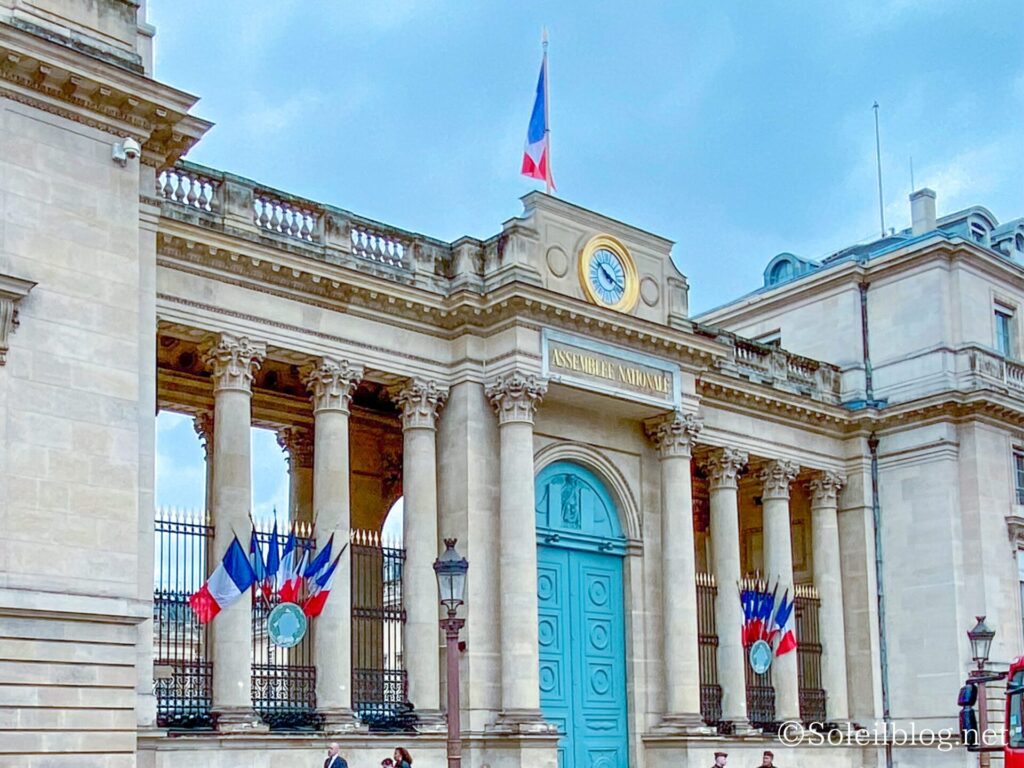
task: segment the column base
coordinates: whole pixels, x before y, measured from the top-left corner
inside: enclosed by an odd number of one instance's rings
[[[359,720],[351,709],[339,707],[340,708],[321,708],[316,711],[323,717],[322,731],[327,734],[342,734],[366,732],[369,728]]]
[[[558,734],[558,728],[544,720],[543,715],[539,709],[508,709],[500,712],[494,724],[489,730],[494,733],[505,734],[526,734],[537,735]]]
[[[417,733],[443,733],[447,731],[447,718],[444,712],[440,710],[414,710],[416,717],[416,724],[415,728]]]
[[[246,707],[225,707],[220,709],[215,709],[212,713],[215,730],[220,733],[269,733],[269,728],[252,708]]]
[[[717,731],[705,723],[702,716],[696,713],[675,713],[664,715],[661,721],[653,730],[659,734],[672,735],[712,735]]]
[[[758,736],[762,734],[761,730],[753,727],[747,718],[743,717],[738,719],[723,718],[723,723],[727,725],[732,735],[741,737]]]

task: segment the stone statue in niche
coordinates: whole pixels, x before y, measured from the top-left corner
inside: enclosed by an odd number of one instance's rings
[[[561,493],[561,512],[562,522],[565,527],[579,530],[581,525],[580,514],[580,484],[578,479],[571,475],[565,475]]]

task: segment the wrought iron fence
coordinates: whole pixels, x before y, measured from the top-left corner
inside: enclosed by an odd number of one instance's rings
[[[697,581],[698,631],[700,697],[701,715],[707,725],[716,726],[721,722],[721,687],[718,680],[717,661],[718,638],[715,614],[715,600],[717,593],[717,588],[713,574],[697,572]]]
[[[351,600],[352,626],[352,707],[361,719],[373,729],[406,729],[414,723],[414,717],[408,702],[407,680],[403,655],[405,612],[402,593],[402,580],[405,551],[399,547],[383,543],[377,531],[355,530],[352,535],[351,555],[352,559]]]
[[[795,612],[796,632],[798,641],[797,654],[799,685],[799,703],[801,719],[806,723],[824,722],[826,713],[826,692],[822,686],[821,660],[822,652],[819,628],[820,597],[816,588],[809,584],[795,586]]]
[[[313,659],[313,637],[315,622],[311,622],[308,630],[300,642],[291,648],[283,648],[270,641],[266,623],[270,612],[281,602],[274,589],[262,590],[258,584],[252,588],[252,665],[251,688],[254,709],[273,730],[317,728],[320,722],[316,710],[316,671]],[[298,552],[306,551],[309,560],[314,556],[316,546],[312,525],[299,523],[295,526]],[[266,560],[272,535],[271,531],[257,529],[257,539]],[[301,591],[298,597],[300,601],[306,596]],[[283,547],[283,537],[279,542],[279,547]]]
[[[203,512],[163,511],[155,522],[154,618],[154,673],[158,726],[169,728],[199,728],[211,726],[212,680],[212,663],[209,657],[209,628],[200,624],[187,603],[189,596],[200,588],[207,575],[208,551],[214,530]]]

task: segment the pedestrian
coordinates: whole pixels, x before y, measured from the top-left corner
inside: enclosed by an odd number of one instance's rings
[[[324,763],[324,768],[348,768],[348,763],[340,754],[340,745],[336,742],[332,742],[329,746],[327,752],[327,757]]]
[[[393,768],[394,764],[392,758],[387,757],[382,760],[381,765],[382,768]]]
[[[413,760],[409,752],[405,749],[401,747],[396,747],[394,751],[393,760],[393,764],[394,768],[412,768],[412,764]]]
[[[728,755],[724,752],[714,752],[714,761],[713,768],[722,768],[727,765],[727,761]]]
[[[778,768],[774,762],[774,756],[773,752],[769,750],[765,750],[763,753],[761,768]]]

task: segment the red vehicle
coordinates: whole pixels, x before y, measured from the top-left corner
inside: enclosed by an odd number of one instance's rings
[[[1005,729],[1004,754],[1004,768],[1024,768],[1024,657],[1016,659],[1010,666],[1007,675],[1006,701],[1004,725]]]

